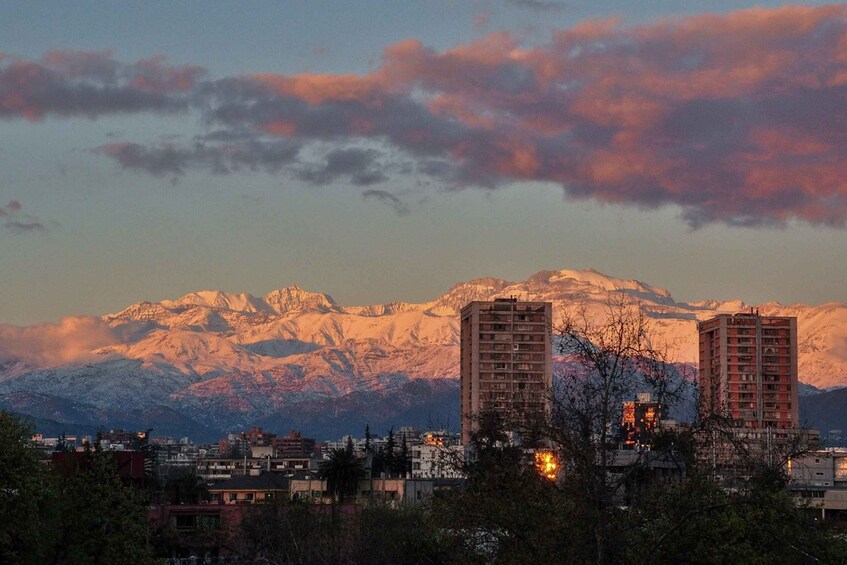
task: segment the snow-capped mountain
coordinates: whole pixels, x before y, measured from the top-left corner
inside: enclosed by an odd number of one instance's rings
[[[482,278],[460,283],[432,301],[419,304],[397,302],[363,306],[341,306],[326,294],[307,292],[295,286],[275,290],[261,297],[210,290],[190,293],[178,299],[139,303],[100,318],[68,318],[57,326],[22,328],[0,327],[0,406],[14,409],[23,392],[73,404],[77,414],[81,403],[95,410],[147,410],[162,406],[209,428],[220,430],[257,422],[303,422],[304,410],[321,416],[354,418],[369,405],[402,414],[405,408],[421,411],[424,397],[431,403],[430,418],[456,420],[459,333],[458,312],[466,302],[504,297],[554,302],[554,318],[568,308],[583,307],[589,316],[601,319],[611,296],[623,294],[638,302],[651,321],[654,342],[668,344],[676,360],[695,364],[697,352],[696,322],[723,312],[734,313],[750,307],[739,301],[676,302],[668,291],[638,281],[618,279],[592,270],[541,271],[524,281],[511,282],[495,278]],[[762,314],[798,316],[801,381],[819,388],[847,385],[847,305],[833,303],[815,306],[768,303],[756,306]],[[38,417],[62,421],[61,409]]]

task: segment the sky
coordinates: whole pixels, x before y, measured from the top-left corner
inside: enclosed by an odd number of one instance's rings
[[[562,2],[551,0],[429,2],[0,2],[0,324],[56,323],[65,316],[112,313],[138,301],[172,299],[203,288],[262,295],[288,285],[329,294],[342,305],[431,300],[458,282],[487,275],[521,281],[537,271],[587,268],[669,289],[678,301],[740,298],[747,302],[818,303],[847,300],[847,8],[844,4],[722,1]]]

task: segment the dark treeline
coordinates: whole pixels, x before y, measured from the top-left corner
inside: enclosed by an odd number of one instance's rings
[[[60,468],[53,469],[41,462],[39,453],[28,445],[30,430],[15,417],[0,410],[0,563],[31,564],[76,564],[153,563],[148,537],[147,517],[149,498],[146,492],[121,483],[113,457],[94,449],[77,458],[68,458]]]

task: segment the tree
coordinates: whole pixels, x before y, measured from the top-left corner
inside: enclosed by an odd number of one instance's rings
[[[351,455],[354,453],[354,447],[352,439],[352,436],[348,436],[345,448],[347,452]]]
[[[343,536],[343,532],[334,526],[335,515],[324,512],[320,505],[313,505],[306,502],[275,499],[267,504],[252,505],[245,509],[245,513],[240,525],[240,534],[236,538],[241,559],[248,563],[282,564],[287,563],[305,564],[314,563],[341,563],[350,561],[344,552],[349,543]]]
[[[584,307],[566,312],[558,328],[559,352],[564,358],[566,369],[559,374],[552,393],[553,410],[549,438],[559,451],[568,478],[567,485],[577,500],[581,499],[582,518],[588,526],[597,564],[611,562],[610,549],[618,544],[612,537],[612,522],[618,510],[614,500],[620,485],[611,481],[609,472],[613,456],[615,431],[620,422],[623,402],[639,391],[651,391],[665,407],[678,399],[685,382],[670,363],[665,349],[654,347],[650,339],[648,320],[639,306],[622,295],[606,304],[604,320],[597,322],[589,316]]]
[[[407,472],[411,471],[411,460],[407,442],[406,435],[403,433],[401,444],[400,454],[397,465],[397,470],[400,477],[406,477]]]
[[[428,506],[424,504],[406,505],[374,501],[364,506],[360,513],[350,517],[354,537],[350,562],[374,565],[391,565],[459,562],[458,556],[451,553],[440,537],[441,528],[436,527]]]
[[[509,443],[503,428],[504,424],[498,414],[486,411],[480,414],[478,428],[471,436],[473,458],[466,461],[464,467],[467,482],[465,490],[445,492],[433,498],[432,517],[442,535],[441,542],[458,563],[474,563],[573,562],[573,548],[581,546],[576,541],[583,525],[574,520],[573,505],[555,483],[542,477],[529,462],[523,450]]]
[[[53,498],[50,511],[55,539],[49,558],[44,563],[117,563],[122,562],[147,563],[152,561],[148,539],[148,499],[145,493],[133,487],[124,485],[119,477],[115,460],[111,452],[104,452],[96,448],[82,453],[68,453],[62,467],[54,469],[52,484]]]
[[[369,424],[366,424],[365,433],[365,440],[364,449],[366,454],[370,452],[372,447],[371,444],[371,434]]]
[[[0,411],[0,562],[7,563],[146,563],[151,561],[147,539],[147,500],[144,493],[121,483],[113,458],[107,453],[92,451],[85,453],[65,452],[61,454],[66,465],[48,472],[48,468],[39,461],[37,451],[28,445],[29,428],[11,414]]]
[[[47,501],[47,476],[35,450],[27,444],[31,434],[30,428],[13,415],[0,410],[0,562],[15,563],[39,563],[43,561],[43,547],[48,544],[49,534],[44,527],[44,507]]]
[[[773,469],[762,468],[749,478],[746,489],[723,489],[711,479],[710,474],[696,469],[683,481],[654,492],[653,500],[628,516],[643,535],[631,537],[627,546],[629,562],[657,564],[688,563],[708,564],[739,563],[763,564],[776,563],[847,563],[847,543],[795,503],[785,488],[785,476]]]
[[[172,504],[197,504],[203,501],[209,501],[211,497],[205,482],[201,477],[197,475],[195,469],[190,469],[189,471],[180,473],[175,476],[169,477],[165,483],[164,489],[167,496],[167,500]]]
[[[365,470],[360,460],[352,453],[344,449],[336,449],[330,451],[329,458],[325,461],[321,462],[319,466],[319,477],[327,481],[327,489],[338,498],[339,503],[343,504],[345,495],[355,494],[358,487],[358,482],[364,475]]]
[[[396,468],[396,456],[395,452],[396,448],[396,442],[393,427],[389,429],[383,451],[382,458],[383,466],[386,473],[389,477],[393,474]]]

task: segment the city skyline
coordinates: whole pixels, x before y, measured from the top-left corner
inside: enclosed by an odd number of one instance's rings
[[[0,8],[0,324],[29,325],[75,315],[110,313],[142,300],[159,301],[206,288],[260,295],[290,285],[330,294],[342,305],[431,300],[457,282],[488,275],[518,281],[542,269],[590,269],[671,289],[676,300],[731,299],[793,303],[847,302],[847,264],[836,260],[846,245],[847,193],[844,93],[847,88],[847,8],[839,4],[767,2],[643,3],[632,7],[611,3],[514,2],[436,2],[413,6],[363,2],[340,10],[337,3],[216,4],[213,10],[199,3],[127,5],[5,2]]]

